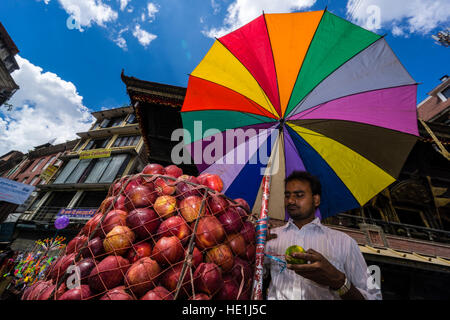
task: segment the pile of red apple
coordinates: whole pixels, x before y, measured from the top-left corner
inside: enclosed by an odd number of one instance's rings
[[[112,300],[165,300],[180,299],[203,300],[216,299],[225,300],[250,299],[255,258],[255,227],[248,219],[251,210],[244,199],[229,199],[222,194],[223,182],[218,175],[203,173],[197,177],[185,175],[179,167],[172,165],[165,167],[158,164],[148,164],[140,174],[124,177],[112,185],[107,198],[103,201],[96,214],[85,225],[77,236],[68,243],[65,253],[49,268],[46,280],[38,281],[24,292],[22,300],[85,300],[89,299]],[[68,276],[67,269],[74,264],[79,267],[81,282],[79,287],[68,289],[66,284]]]

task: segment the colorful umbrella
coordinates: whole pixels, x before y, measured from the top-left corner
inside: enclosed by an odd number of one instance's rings
[[[323,218],[361,206],[395,181],[418,136],[416,108],[416,83],[401,64],[383,37],[361,28],[325,10],[321,11],[280,14],[264,14],[246,25],[216,40],[207,54],[191,74],[182,111],[183,126],[187,130],[184,139],[186,147],[200,171],[219,174],[224,181],[224,191],[229,197],[244,197],[253,208],[253,212],[260,212],[263,201],[263,182],[270,183],[270,200],[267,207],[270,218],[287,219],[284,208],[284,178],[295,170],[306,170],[319,178],[322,184],[322,199],[318,214]]]

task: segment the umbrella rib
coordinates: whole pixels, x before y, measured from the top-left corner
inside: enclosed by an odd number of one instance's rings
[[[300,104],[304,102],[307,97],[311,94],[313,90],[330,76],[344,65],[351,60],[356,56],[367,49],[368,48],[378,41],[384,38],[384,35],[380,36],[378,35],[380,38],[367,45],[367,46],[363,48],[345,61],[345,62],[338,66],[333,70],[313,87],[311,89],[308,93],[299,103]],[[291,93],[291,95],[289,99],[288,106],[292,96],[293,92],[302,68],[303,68],[303,63],[301,67],[297,76],[296,82],[294,83],[294,87]],[[309,50],[311,45],[314,40],[316,34],[315,32],[314,36],[311,41],[310,45],[306,54],[305,59],[309,52]],[[292,113],[294,109],[289,111],[288,116]],[[318,29],[322,20],[322,18],[317,28]],[[333,15],[337,17],[337,16],[333,14]],[[357,26],[360,28],[362,27]],[[332,14],[331,11],[330,14]]]
[[[190,77],[198,78],[199,79],[212,83],[216,85],[224,88],[242,96],[245,99],[249,101],[257,108],[263,112],[268,112],[268,110],[264,108],[254,101],[242,94],[232,89],[220,84],[213,81],[195,76],[189,74]],[[239,110],[221,109],[208,109],[206,110],[196,110],[183,111],[181,112],[186,112],[207,111],[211,111],[215,110],[222,111],[230,111],[239,112],[251,115],[255,113],[247,112],[243,112]],[[268,116],[264,115],[258,115],[264,117],[269,118]],[[276,122],[276,118],[272,118],[275,120]]]
[[[225,48],[242,66],[251,76],[251,77],[258,85],[258,86],[263,94],[264,98],[268,104],[268,105],[270,108],[273,115],[278,116],[279,119],[281,117],[276,110],[269,99],[267,95],[261,86],[261,85],[258,81],[253,75],[241,61],[232,53],[230,49],[226,46],[217,38],[216,37],[216,41],[217,41]],[[268,110],[264,108],[267,112]]]
[[[280,93],[278,81],[278,77],[277,70],[275,62],[275,60],[273,52],[272,45],[269,32],[265,15],[264,11],[263,13],[264,23],[266,27],[267,35],[269,41],[273,64],[275,71],[275,77],[277,89],[278,103],[280,110],[281,114],[282,113],[281,104]],[[282,114],[278,116],[281,118],[282,118],[283,114]]]
[[[301,66],[298,71],[296,79],[288,100],[285,113],[289,105],[290,100],[291,100],[294,89],[301,71],[304,65],[304,61],[310,49],[318,30],[323,19],[327,11],[325,9],[324,11],[321,18],[319,22],[312,38],[309,44]],[[283,114],[283,117],[285,117],[285,114]]]
[[[301,111],[305,112],[301,117],[305,116],[315,111],[330,102],[349,97],[356,95],[382,90],[391,89],[410,86],[417,85],[419,84],[417,83],[413,83],[411,84],[407,84],[389,87],[381,88],[374,89],[350,94],[344,96],[331,99],[327,101],[321,103],[308,109]],[[293,117],[299,113],[295,114],[294,114],[287,118],[289,121],[301,120],[301,118],[297,119],[290,119]],[[335,119],[329,119],[332,120],[337,120]]]

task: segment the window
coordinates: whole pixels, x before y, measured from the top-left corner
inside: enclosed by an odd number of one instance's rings
[[[123,172],[128,162],[129,155],[121,155],[115,155],[107,158],[87,159],[79,160],[81,159],[74,159],[70,160],[55,181],[54,184],[63,183],[112,183],[116,177]]]
[[[127,120],[127,124],[132,124],[137,123],[137,119],[134,113],[133,114],[129,114]]]
[[[45,158],[41,159],[39,161],[34,167],[31,171],[32,172],[36,171],[37,168],[41,165],[44,160],[45,162]]]
[[[449,86],[440,93],[447,99],[449,99],[450,97],[450,86]]]
[[[34,177],[31,182],[30,184],[34,186],[38,183],[36,183],[39,179],[39,177]]]
[[[91,139],[87,145],[84,149],[84,150],[88,150],[104,148],[107,146],[110,140],[110,138],[105,138],[107,139]]]
[[[78,159],[71,159],[66,165],[60,173],[54,182],[56,184],[60,183],[64,183],[64,182],[77,165],[80,160]]]
[[[56,156],[53,156],[46,164],[42,169],[43,172],[56,158]]]
[[[77,203],[75,207],[82,208],[98,208],[107,195],[107,191],[84,191]]]
[[[83,174],[93,159],[81,159],[75,168],[68,177],[65,182],[66,183],[77,183],[81,182],[80,179]]]
[[[108,127],[112,127],[119,126],[122,122],[124,119],[124,117],[122,116],[120,117],[118,117],[112,118]]]
[[[46,201],[43,206],[41,206],[36,215],[33,219],[43,221],[51,221],[62,208],[66,208],[69,204],[75,195],[77,191],[71,191],[67,192],[53,192]]]
[[[117,155],[113,157],[111,162],[106,169],[101,178],[99,182],[102,183],[110,183],[114,181],[118,175],[122,174],[128,162],[127,159],[129,159],[129,155],[125,155],[123,154],[121,155]]]
[[[34,211],[37,207],[39,203],[46,193],[47,192],[40,192],[37,197],[33,202],[31,206],[26,210],[28,211]]]
[[[114,143],[113,147],[131,146],[135,146],[138,142],[140,137],[139,135],[134,135],[132,136],[119,136]]]

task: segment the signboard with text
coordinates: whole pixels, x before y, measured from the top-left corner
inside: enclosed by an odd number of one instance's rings
[[[40,178],[47,181],[55,174],[58,169],[59,168],[53,165],[49,165],[40,175]]]
[[[79,159],[90,159],[106,157],[110,157],[111,153],[111,150],[109,149],[97,149],[95,150],[90,150],[82,151],[80,154]]]
[[[0,201],[3,201],[20,205],[23,204],[34,190],[35,188],[34,186],[21,183],[11,180],[4,178],[0,178]]]
[[[97,210],[96,208],[94,209],[79,209],[75,208],[73,209],[63,208],[57,213],[56,217],[65,216],[76,219],[89,219],[93,217]]]

